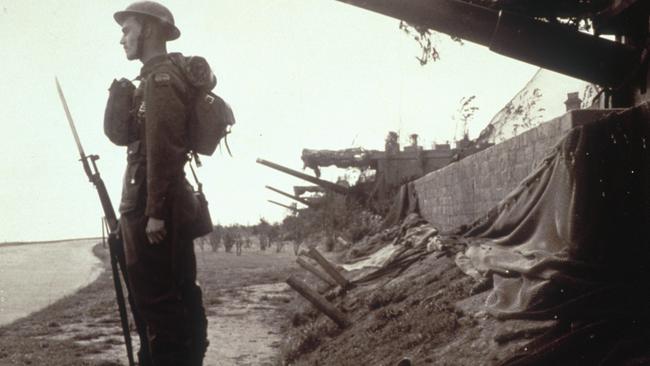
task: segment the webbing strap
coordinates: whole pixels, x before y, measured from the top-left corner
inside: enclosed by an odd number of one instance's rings
[[[189,161],[189,165],[194,179],[197,185],[197,190],[202,193],[202,184],[199,180],[193,165],[192,162],[193,160],[199,168],[202,165],[198,156],[194,151],[190,155]]]

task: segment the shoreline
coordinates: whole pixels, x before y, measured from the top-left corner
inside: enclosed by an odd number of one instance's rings
[[[103,249],[101,243],[97,243],[91,249],[92,253],[100,262],[101,269],[95,280],[58,299],[47,306],[28,314],[0,327],[0,336],[4,340],[0,345],[0,365],[59,365],[82,366],[89,365],[80,357],[89,351],[71,339],[62,338],[78,323],[77,319],[87,316],[90,304],[83,304],[85,299],[95,303],[98,295],[102,293],[111,280],[108,268],[108,254]],[[122,364],[107,363],[105,366]]]
[[[93,283],[105,268],[93,247],[100,244],[94,239],[80,239],[52,245],[41,243],[5,247],[0,249],[0,325],[4,326],[31,315],[57,302],[62,298],[77,293],[80,289]]]
[[[288,321],[286,305],[290,296],[289,290],[279,289],[272,285],[282,281],[296,269],[293,254],[286,251],[280,254],[254,251],[245,252],[240,258],[233,253],[203,251],[197,250],[197,259],[200,278],[204,292],[204,304],[209,317],[213,320],[209,325],[208,334],[231,340],[238,351],[237,355],[224,354],[221,346],[215,343],[209,350],[205,360],[225,357],[221,365],[228,366],[242,364],[245,358],[263,360],[261,364],[273,364],[278,354],[279,339],[283,333],[281,329]],[[98,243],[92,249],[95,256],[100,259],[103,270],[93,282],[62,298],[48,306],[0,328],[0,366],[11,365],[121,366],[126,364],[126,355],[115,298],[107,250]],[[266,328],[265,336],[237,328],[242,323],[251,325],[255,322],[259,325],[251,328]],[[229,325],[217,319],[241,319]],[[133,332],[134,349],[137,349],[137,335]]]
[[[101,242],[102,238],[100,237],[86,237],[88,238],[64,239],[57,240],[41,241],[37,241],[21,242],[23,241],[15,242],[6,242],[0,243],[0,249],[5,248],[24,246],[34,245],[47,244],[55,244],[69,242],[73,242],[93,240],[97,240]]]

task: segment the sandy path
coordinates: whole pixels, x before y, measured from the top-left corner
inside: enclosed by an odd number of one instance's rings
[[[206,308],[209,324],[208,335],[210,343],[204,362],[205,366],[271,366],[275,365],[282,334],[278,331],[283,320],[279,315],[278,307],[290,301],[288,294],[289,288],[284,282],[264,285],[256,285],[226,290],[220,296],[220,303]],[[103,343],[102,351],[88,355],[87,360],[112,360],[108,365],[126,365],[124,347],[119,326],[113,322],[110,317],[95,319],[90,323],[82,322],[63,327],[61,334],[48,338],[62,340],[73,340],[77,345],[86,346]],[[137,333],[132,333],[135,349],[137,349]]]
[[[206,356],[205,364],[223,366],[274,365],[281,337],[278,331],[276,310],[278,306],[289,301],[287,294],[289,287],[283,283],[274,284],[249,286],[238,289],[232,289],[225,292],[222,298],[222,304],[208,308],[209,332],[210,347]]]

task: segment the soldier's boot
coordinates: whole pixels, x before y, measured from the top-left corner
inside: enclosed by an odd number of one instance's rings
[[[202,292],[200,287],[195,283],[191,283],[184,287],[183,292],[184,302],[190,316],[190,329],[189,329],[191,341],[190,348],[190,358],[192,366],[202,366],[205,353],[209,345],[207,337],[207,320],[202,300]]]
[[[202,342],[197,342],[193,344],[190,348],[189,362],[188,366],[203,366],[203,362],[207,348],[209,344],[209,341],[205,340]]]
[[[194,366],[192,363],[188,345],[157,340],[152,340],[150,347],[152,354],[153,366]]]
[[[145,347],[140,347],[137,354],[138,361],[138,365],[141,366],[153,366],[153,363],[151,359],[151,355],[149,351],[149,347]]]

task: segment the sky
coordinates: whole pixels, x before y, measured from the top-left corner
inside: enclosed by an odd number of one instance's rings
[[[305,182],[254,163],[258,157],[301,170],[301,149],[383,148],[383,140],[389,130],[399,131],[403,145],[411,133],[418,133],[423,146],[454,139],[456,125],[452,118],[462,98],[474,95],[479,109],[469,127],[471,135],[476,135],[533,75],[538,68],[490,52],[487,48],[467,43],[461,46],[442,34],[436,38],[442,60],[422,67],[415,58],[421,54],[417,44],[397,27],[400,21],[331,0],[163,0],[174,14],[182,37],[168,44],[168,50],[206,57],[218,78],[216,92],[232,105],[237,121],[228,140],[234,157],[218,151],[197,171],[205,187],[214,224],[254,224],[261,218],[279,222],[288,212],[265,201],[269,199],[287,201],[264,188],[268,184],[287,191]],[[97,0],[0,0],[0,125],[2,129],[0,148],[0,242],[50,240],[101,235],[101,210],[95,189],[86,179],[55,88],[54,76],[60,80],[87,154],[99,154],[98,166],[116,208],[119,203],[121,180],[125,164],[125,149],[111,144],[101,131],[108,87],[114,78],[138,76],[140,63],[127,61],[119,41],[122,33],[111,14],[126,7],[129,1]],[[340,172],[327,171],[326,177],[332,179]]]

